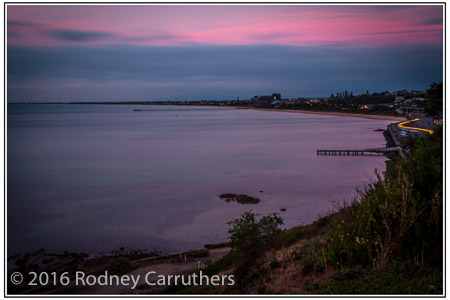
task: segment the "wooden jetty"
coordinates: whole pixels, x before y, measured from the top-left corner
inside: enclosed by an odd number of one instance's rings
[[[359,150],[317,150],[317,155],[324,155],[345,156],[372,156],[383,155],[387,153],[399,152],[401,148],[397,147],[390,147],[388,148],[371,148]]]

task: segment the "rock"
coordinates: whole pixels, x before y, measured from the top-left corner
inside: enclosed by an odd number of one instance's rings
[[[252,197],[244,194],[237,194],[227,193],[225,194],[221,194],[219,197],[227,202],[236,202],[242,204],[256,204],[260,202],[261,201],[257,198]]]

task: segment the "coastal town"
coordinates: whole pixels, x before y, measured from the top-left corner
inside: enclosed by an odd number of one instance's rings
[[[348,113],[366,113],[396,116],[404,116],[422,114],[427,103],[428,96],[427,91],[405,90],[390,92],[375,92],[371,93],[367,92],[359,95],[353,95],[353,92],[346,91],[334,93],[329,97],[312,97],[282,98],[281,93],[275,92],[270,95],[256,95],[248,99],[240,99],[240,98],[224,100],[151,100],[147,101],[83,102],[59,102],[66,104],[96,103],[107,104],[139,104],[154,105],[217,106],[227,106],[256,108],[279,109],[291,109],[331,111],[338,111]]]
[[[419,114],[423,113],[427,100],[427,91],[411,91],[403,90],[394,92],[368,93],[357,95],[353,95],[353,92],[344,91],[333,94],[328,98],[322,97],[316,97],[308,98],[304,97],[292,98],[282,98],[281,94],[277,92],[267,95],[256,95],[249,99],[240,99],[240,98],[224,100],[160,100],[138,101],[90,102],[58,102],[61,104],[131,104],[154,105],[199,106],[221,106],[242,107],[276,109],[294,109],[318,111],[337,111],[347,113],[360,113],[375,114],[397,116]]]
[[[353,91],[349,91],[345,90],[341,92],[333,93],[328,97],[311,97],[283,98],[281,93],[275,92],[270,95],[256,95],[248,99],[241,99],[237,96],[236,99],[220,100],[152,100],[145,101],[83,102],[63,101],[57,103],[62,104],[117,104],[140,105],[159,105],[182,106],[210,106],[237,107],[241,108],[297,110],[316,112],[337,112],[347,114],[357,114],[376,115],[398,117],[403,117],[409,120],[418,118],[422,119],[425,118],[427,106],[429,106],[429,100],[430,94],[442,92],[442,83],[432,83],[429,89],[424,91],[412,90],[402,90],[391,92],[387,91],[370,93],[367,89],[366,93],[354,95]],[[442,113],[433,109],[434,117],[438,119],[442,119]],[[429,126],[425,122],[418,125]]]

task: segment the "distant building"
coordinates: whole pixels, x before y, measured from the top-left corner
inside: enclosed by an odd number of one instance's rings
[[[263,104],[267,105],[271,104],[274,100],[273,96],[259,96],[258,98],[258,102],[259,104]]]
[[[273,93],[272,96],[274,100],[279,100],[277,101],[281,100],[281,94],[279,93]]]
[[[279,93],[273,93],[272,95],[268,96],[269,95],[258,96],[254,96],[252,99],[252,103],[256,103],[260,105],[269,105],[273,103],[275,101],[280,101],[281,99],[281,94]]]

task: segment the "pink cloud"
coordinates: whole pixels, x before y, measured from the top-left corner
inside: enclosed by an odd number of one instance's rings
[[[87,6],[43,6],[7,5],[8,23],[8,45],[38,45],[47,46],[70,45],[95,45],[113,43],[126,43],[150,45],[177,45],[189,43],[224,44],[276,44],[299,45],[348,44],[361,46],[407,44],[442,44],[442,26],[443,7],[438,5],[393,6],[355,5],[348,6],[340,5],[329,6],[293,5],[189,5]]]

